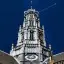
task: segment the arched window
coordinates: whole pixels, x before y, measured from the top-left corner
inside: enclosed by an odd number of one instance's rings
[[[30,20],[30,26],[33,26],[33,22],[34,21]]]
[[[33,26],[33,22],[34,24],[33,19],[33,14],[30,14],[30,26]]]
[[[30,40],[34,40],[34,31],[31,30],[30,33]]]

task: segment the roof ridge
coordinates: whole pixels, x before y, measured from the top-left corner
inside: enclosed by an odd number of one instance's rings
[[[5,52],[1,50],[0,51],[0,52],[4,53],[10,56],[12,56],[6,52]]]
[[[52,56],[54,56],[61,55],[59,54],[64,54],[64,52],[59,53]]]

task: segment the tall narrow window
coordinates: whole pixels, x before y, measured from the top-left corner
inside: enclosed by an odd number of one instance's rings
[[[33,27],[33,23],[34,23],[32,19],[32,25]]]
[[[34,31],[30,31],[30,40],[34,40]]]
[[[33,14],[30,14],[30,19],[33,19]]]
[[[33,19],[33,14],[30,14],[30,26],[33,26],[33,22],[34,24]]]
[[[33,22],[34,21],[30,20],[30,26],[33,26]]]

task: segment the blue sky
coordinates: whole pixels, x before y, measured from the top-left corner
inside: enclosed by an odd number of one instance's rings
[[[45,8],[46,8],[51,5],[55,3],[56,3],[56,6],[54,6],[50,8],[49,9],[42,12],[40,12],[40,18],[41,26],[43,25],[45,26],[45,30],[46,40],[47,44],[51,44],[52,45],[52,49],[54,53],[59,53],[64,51],[64,5],[63,3],[64,1],[60,0],[32,0],[33,2],[32,7],[33,5],[33,9],[34,8],[39,11],[40,11]],[[29,6],[31,5],[30,2],[30,0],[0,0],[0,49],[6,52],[9,52],[11,48],[11,44],[13,43],[16,44],[17,42],[18,29],[20,24],[22,25],[23,21],[23,18],[24,14],[23,14],[25,10],[26,10],[31,7]]]

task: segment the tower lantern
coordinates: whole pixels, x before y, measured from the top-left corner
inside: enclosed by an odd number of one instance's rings
[[[42,64],[43,61],[48,57],[49,57],[49,52],[50,52],[48,48],[46,46],[45,35],[44,31],[44,27],[43,25],[41,29],[40,24],[39,12],[32,8],[30,9],[29,9],[26,11],[24,11],[24,20],[22,28],[20,24],[18,35],[18,39],[17,44],[13,51],[11,50],[10,56],[11,55],[17,59],[20,63],[21,64]]]

